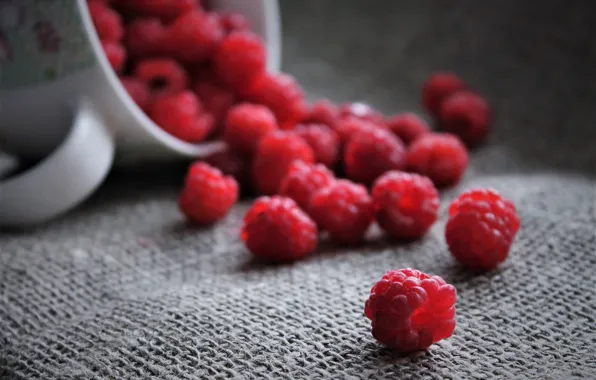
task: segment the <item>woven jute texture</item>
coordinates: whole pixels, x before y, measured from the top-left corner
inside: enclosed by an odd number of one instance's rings
[[[298,77],[312,99],[327,97],[340,101],[364,99],[386,112],[418,110],[419,84],[436,69],[455,70],[490,99],[496,114],[494,133],[487,145],[473,152],[470,169],[461,185],[443,193],[442,217],[425,240],[404,245],[384,241],[373,233],[369,245],[342,250],[324,242],[320,253],[293,265],[270,267],[253,262],[238,239],[238,226],[248,203],[240,204],[221,225],[201,230],[184,227],[175,205],[184,167],[152,166],[138,171],[116,173],[93,199],[66,217],[32,232],[0,234],[0,378],[5,379],[375,379],[555,379],[596,378],[596,275],[596,177],[596,7],[590,1],[409,1],[283,0],[284,68]],[[457,328],[453,337],[413,356],[401,357],[375,344],[362,308],[371,286],[386,270],[411,267],[442,276],[458,288]],[[494,272],[475,276],[458,267],[447,252],[443,234],[446,204],[465,188],[490,185],[516,202],[523,222],[509,260]]]

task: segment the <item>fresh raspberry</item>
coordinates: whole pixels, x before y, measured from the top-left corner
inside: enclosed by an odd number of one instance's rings
[[[414,269],[408,269],[393,270],[384,274],[381,280],[372,287],[369,297],[365,304],[365,316],[372,321],[372,335],[379,342],[402,353],[407,353],[426,349],[431,345],[443,339],[449,338],[453,333],[456,325],[455,316],[455,305],[457,296],[455,287],[446,283],[440,276],[431,276]]]
[[[317,162],[321,163],[330,168],[331,168],[338,162],[340,144],[338,135],[330,128],[323,124],[300,124],[292,131],[305,140],[313,150]]]
[[[467,91],[461,91],[447,98],[442,104],[440,115],[440,123],[444,130],[457,136],[468,146],[474,146],[479,144],[484,141],[489,131],[492,117],[491,112],[487,103],[481,96]]]
[[[184,68],[173,60],[165,58],[158,58],[141,61],[136,65],[134,71],[134,76],[147,84],[152,93],[161,95],[166,94],[173,94],[178,93],[186,89],[189,84],[189,79]]]
[[[207,111],[214,116],[218,124],[222,124],[229,109],[233,106],[236,101],[235,94],[227,88],[214,82],[205,81],[197,84],[194,88],[196,93]]]
[[[264,73],[261,75],[257,76],[243,92],[248,100],[254,103],[263,104],[272,110],[276,116],[279,126],[288,122],[294,122],[302,119],[306,111],[306,105],[303,91],[292,76],[285,74],[276,74]]]
[[[107,41],[101,41],[102,48],[113,70],[118,73],[122,71],[126,60],[126,51],[119,43]]]
[[[127,12],[129,14],[137,16],[140,15],[160,18],[163,22],[169,22],[189,11],[193,10],[198,11],[200,10],[196,0],[119,0],[122,6]]]
[[[185,91],[177,94],[163,95],[158,97],[152,106],[150,112],[150,116],[154,122],[167,132],[176,137],[188,142],[199,142],[204,140],[212,130],[214,126],[214,120],[212,116],[208,114],[202,113],[202,107],[195,94],[189,91]]]
[[[315,163],[315,158],[314,153],[308,144],[301,138],[289,132],[281,131],[275,131],[261,138],[257,148],[252,167],[252,176],[254,184],[258,192],[265,195],[276,194],[279,190],[281,182],[286,174],[291,163],[295,160],[300,160],[306,163]]]
[[[231,12],[219,14],[219,20],[222,27],[227,34],[240,31],[246,31],[250,30],[250,25],[248,21],[245,16],[239,13]]]
[[[357,138],[352,138],[345,147],[344,156],[344,163],[346,174],[351,180],[369,185],[377,178],[387,171],[404,169],[406,165],[406,149],[403,143],[399,139],[389,132],[383,129],[375,128],[377,129],[364,130],[358,133]]]
[[[333,183],[335,180],[333,173],[323,165],[319,164],[307,164],[301,161],[293,161],[281,183],[279,194],[291,198],[304,210],[308,210],[312,196],[316,191]]]
[[[415,140],[422,135],[430,132],[427,123],[415,114],[411,113],[402,113],[389,118],[386,123],[389,129],[407,145],[411,144]]]
[[[449,206],[449,218],[446,226],[445,235],[450,252],[460,263],[473,269],[484,270],[492,270],[507,258],[511,245],[520,226],[520,220],[515,207],[511,201],[504,198],[497,192],[491,189],[475,189],[464,192]]]
[[[211,14],[206,14],[200,11],[192,11],[186,13],[175,20],[167,29],[165,39],[167,50],[171,56],[184,63],[198,63],[208,60],[213,54],[218,45],[224,36],[224,32],[215,15]]]
[[[396,171],[390,171],[377,179],[372,189],[372,195],[375,205],[376,219],[381,228],[388,234],[395,237],[405,239],[415,239],[424,236],[437,218],[440,201],[438,192],[430,179],[419,175]]]
[[[226,148],[211,154],[204,158],[204,162],[220,170],[224,174],[234,177],[241,187],[245,188],[249,185],[250,173],[250,166],[246,159],[236,154],[230,148]]]
[[[442,104],[445,99],[455,93],[466,89],[467,85],[457,76],[455,74],[447,73],[437,73],[430,76],[423,85],[421,99],[422,105],[433,117],[437,118],[439,117]]]
[[[430,178],[437,187],[444,187],[456,184],[463,177],[464,173],[468,166],[469,160],[467,149],[461,141],[456,136],[445,133],[430,133],[424,135],[415,141],[408,147],[407,156],[407,170],[424,175]]]
[[[371,122],[354,117],[348,117],[340,120],[336,125],[336,131],[340,139],[341,144],[345,145],[351,140],[353,136],[363,131],[379,129],[380,128],[378,125]]]
[[[122,38],[124,34],[124,30],[121,18],[119,14],[105,4],[99,1],[89,1],[88,6],[89,12],[98,36],[102,41],[119,42]]]
[[[151,104],[151,95],[149,89],[145,83],[133,77],[122,77],[120,79],[122,85],[125,89],[134,102],[144,111],[148,111]]]
[[[323,99],[318,101],[313,104],[307,113],[301,121],[302,124],[324,124],[330,128],[335,129],[339,118],[339,112],[336,106],[327,99]]]
[[[340,118],[349,118],[353,117],[370,122],[376,124],[380,126],[384,126],[384,118],[382,114],[367,104],[359,102],[355,102],[351,103],[347,103],[339,107],[339,114]]]
[[[219,76],[223,80],[229,85],[235,88],[240,88],[245,85],[251,80],[265,71],[266,63],[266,50],[260,38],[252,32],[236,32],[229,35],[222,40],[214,54],[213,61],[214,66]]]
[[[364,238],[366,233],[374,218],[374,207],[372,199],[364,186],[340,179],[314,193],[310,202],[309,213],[317,223],[321,229],[327,230],[331,239],[342,244],[353,244],[361,242]]]
[[[278,262],[298,260],[302,258],[315,250],[318,243],[318,233],[316,225],[305,212],[301,210],[292,199],[278,196],[271,197],[261,197],[256,200],[244,217],[244,221],[241,233],[241,238],[250,252],[257,257],[270,261]]]
[[[190,222],[197,224],[211,224],[225,217],[233,205],[237,202],[239,193],[238,185],[233,177],[225,176],[221,171],[202,162],[197,162],[190,167],[185,180],[185,185],[180,195],[178,204],[180,210]]]
[[[165,29],[158,19],[138,19],[131,22],[126,28],[126,33],[124,39],[124,43],[130,56],[136,59],[145,58],[160,55],[164,50]]]
[[[223,137],[225,142],[235,151],[243,155],[252,156],[256,150],[261,138],[277,129],[277,124],[274,114],[265,106],[247,103],[242,103],[231,108],[225,120]]]

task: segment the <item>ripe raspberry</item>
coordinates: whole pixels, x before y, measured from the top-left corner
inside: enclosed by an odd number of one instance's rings
[[[102,48],[113,70],[117,73],[121,72],[124,66],[126,59],[126,52],[122,46],[118,43],[107,41],[101,41]]]
[[[213,167],[218,169],[224,174],[234,177],[241,187],[246,188],[249,184],[250,174],[249,170],[250,166],[246,159],[234,153],[228,148],[221,150],[213,153],[206,157],[205,156],[204,162],[205,162]]]
[[[429,133],[414,141],[409,147],[407,153],[407,166],[408,170],[429,177],[437,187],[443,187],[453,185],[460,181],[468,165],[469,159],[467,149],[460,140],[455,136],[445,133]]]
[[[251,32],[235,32],[224,38],[215,52],[213,59],[213,64],[220,78],[232,87],[237,88],[244,86],[251,80],[265,71],[266,63],[266,50],[260,38]]]
[[[379,126],[369,121],[364,120],[354,117],[350,117],[339,120],[336,126],[336,131],[340,139],[341,144],[345,145],[351,140],[353,136],[363,131],[379,129]]]
[[[292,131],[305,140],[313,150],[317,162],[321,163],[330,168],[331,168],[338,162],[340,144],[338,135],[334,131],[323,124],[300,124]]]
[[[301,161],[293,161],[281,183],[279,194],[293,199],[302,209],[307,211],[309,207],[312,195],[318,190],[329,185],[335,181],[334,174],[321,164],[307,164]]]
[[[276,116],[279,126],[288,122],[294,122],[302,119],[306,111],[306,105],[303,91],[292,76],[284,74],[276,74],[264,73],[255,78],[247,88],[242,90],[247,99],[252,102],[264,105],[271,109]]]
[[[165,29],[158,19],[139,19],[131,22],[126,28],[126,32],[124,42],[130,56],[136,59],[145,58],[159,55],[164,49]]]
[[[258,192],[265,195],[276,194],[279,190],[281,182],[286,174],[291,163],[295,160],[300,160],[306,163],[315,163],[314,153],[308,144],[301,138],[289,132],[279,131],[275,131],[261,138],[257,148],[252,168],[252,176],[254,184]]]
[[[430,179],[419,175],[396,171],[389,171],[375,181],[372,191],[373,200],[375,204],[376,218],[381,228],[391,236],[404,239],[415,239],[424,236],[432,225],[436,221],[440,202],[438,192]]]
[[[196,0],[121,0],[122,6],[128,10],[128,13],[136,16],[141,15],[161,18],[160,19],[165,22],[169,22],[185,13],[194,9],[198,11],[198,5]]]
[[[179,197],[178,205],[180,210],[190,222],[197,224],[211,224],[225,217],[233,205],[237,202],[239,192],[237,183],[232,177],[224,176],[221,171],[210,166],[202,162],[197,162],[190,167],[185,180],[185,185]]]
[[[105,4],[99,1],[91,1],[87,3],[89,12],[98,36],[102,41],[119,42],[122,38],[124,34],[124,31],[121,18],[119,14]]]
[[[455,93],[466,89],[467,85],[458,77],[454,74],[448,73],[437,73],[430,76],[423,85],[421,99],[422,105],[433,117],[438,118],[440,114],[442,103],[446,98]]]
[[[178,93],[188,88],[189,80],[185,70],[173,60],[165,58],[157,58],[140,61],[136,66],[134,70],[134,76],[147,84],[152,92],[160,95],[167,94],[173,94]]]
[[[399,139],[389,132],[383,129],[375,128],[377,129],[365,130],[358,133],[357,138],[352,138],[345,147],[344,156],[344,163],[346,174],[351,180],[369,185],[377,178],[387,171],[404,169],[406,165],[406,150],[404,145]]]
[[[150,116],[154,122],[167,132],[176,137],[188,142],[199,142],[204,140],[212,130],[214,126],[214,120],[211,115],[202,113],[202,107],[196,96],[191,91],[185,91],[177,94],[163,95],[158,97],[152,106],[150,112]]]
[[[250,30],[250,26],[248,20],[242,14],[233,12],[223,13],[219,14],[219,20],[222,27],[227,34],[240,31],[246,31]]]
[[[449,337],[453,334],[456,325],[455,316],[456,290],[454,286],[447,284],[440,276],[431,276],[414,269],[407,268],[387,272],[372,288],[368,299],[365,304],[365,314],[372,322],[372,335],[379,342],[402,353],[407,353],[426,349],[432,344]]]
[[[229,109],[233,106],[236,101],[235,94],[227,88],[214,82],[199,82],[195,87],[195,92],[199,97],[205,108],[216,120],[218,124],[222,124]]]
[[[223,138],[230,148],[243,155],[252,156],[256,150],[260,140],[264,136],[277,129],[277,123],[274,115],[267,107],[259,105],[247,103],[242,103],[231,108],[225,120]]]
[[[343,105],[339,108],[339,114],[340,118],[349,118],[353,117],[373,123],[381,126],[385,126],[384,118],[382,114],[367,104],[359,102],[354,102],[352,103],[347,103]]]
[[[429,129],[426,123],[419,117],[415,114],[411,113],[402,113],[394,116],[388,119],[387,124],[388,128],[407,145],[408,145],[419,137],[424,134],[429,133]]]
[[[338,121],[339,117],[339,112],[336,106],[327,99],[323,99],[318,101],[314,103],[310,109],[301,121],[302,124],[323,124],[327,126],[332,129],[336,129],[336,125]]]
[[[321,229],[327,230],[331,239],[342,244],[353,244],[361,242],[364,238],[366,233],[374,218],[374,207],[372,199],[364,186],[353,183],[347,180],[338,180],[319,190],[312,195],[309,209],[309,213],[317,223]]]
[[[195,9],[195,11],[188,12],[176,19],[167,29],[165,38],[165,42],[168,52],[171,56],[184,63],[198,63],[208,60],[213,54],[217,46],[224,36],[224,32],[215,15],[204,13]]]
[[[520,220],[515,207],[511,201],[503,198],[499,193],[491,189],[475,189],[464,192],[449,206],[449,218],[446,226],[445,235],[451,254],[462,264],[473,269],[484,270],[492,270],[507,258],[511,245],[520,226]]]
[[[315,250],[318,243],[318,233],[316,225],[307,214],[303,212],[292,199],[278,196],[271,197],[261,197],[256,200],[245,216],[241,234],[241,238],[250,252],[257,257],[270,261],[292,261],[302,258]]]
[[[487,102],[480,96],[471,92],[463,91],[455,94],[447,98],[442,104],[440,115],[440,123],[444,130],[457,136],[468,146],[474,146],[479,144],[484,141],[489,131],[491,120],[491,113]]]
[[[120,79],[122,85],[125,89],[134,102],[144,111],[148,111],[151,103],[151,97],[149,89],[145,83],[133,77],[122,77]]]

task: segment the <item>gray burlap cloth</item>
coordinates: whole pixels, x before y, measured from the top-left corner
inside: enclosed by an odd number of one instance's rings
[[[252,262],[238,239],[238,229],[246,204],[236,207],[228,219],[213,229],[195,230],[183,226],[175,202],[184,168],[154,167],[114,175],[92,200],[70,215],[34,232],[0,234],[0,379],[298,379],[302,378],[373,379],[481,379],[522,378],[551,379],[596,378],[595,294],[596,244],[596,7],[591,1],[407,1],[283,0],[284,68],[298,77],[312,99],[327,96],[337,101],[364,99],[386,112],[417,110],[419,86],[427,75],[437,69],[454,69],[491,100],[497,117],[490,143],[472,153],[471,166],[462,185],[443,194],[443,208],[460,190],[475,186],[492,186],[516,202],[523,223],[509,260],[495,272],[474,276],[458,268],[446,250],[443,234],[444,216],[423,241],[400,246],[376,239],[366,247],[338,250],[325,243],[322,252],[294,265],[267,268]],[[457,327],[454,336],[414,356],[400,357],[374,343],[362,307],[372,284],[388,269],[411,267],[442,276],[458,288]]]

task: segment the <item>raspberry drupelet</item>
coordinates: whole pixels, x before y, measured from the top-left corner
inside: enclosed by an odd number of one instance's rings
[[[419,137],[429,132],[429,128],[425,121],[423,121],[420,117],[413,113],[404,113],[395,115],[389,118],[386,123],[389,130],[390,130],[407,145],[411,144],[415,140]]]
[[[252,32],[245,31],[243,32],[234,32],[223,39],[216,50],[213,59],[213,63],[219,77],[233,88],[241,88],[251,81],[255,77],[262,74],[265,70],[266,64],[266,50],[264,45],[260,38]]]
[[[441,73],[443,72],[431,75],[422,86],[421,102],[423,107],[428,111],[430,115],[437,119],[440,115],[441,107],[444,100],[457,92],[467,89],[467,85],[457,75],[450,73]]]
[[[486,271],[493,269],[507,258],[511,245],[520,226],[520,220],[514,205],[510,200],[505,199],[496,191],[492,189],[472,189],[461,194],[449,207],[449,217],[445,231],[445,237],[451,253],[461,264],[472,269]]]
[[[261,138],[270,133],[278,129],[275,115],[266,107],[261,105],[246,103],[242,103],[231,108],[228,113],[225,120],[223,137],[225,142],[234,150],[243,155],[252,156],[255,152]]]
[[[337,133],[330,128],[323,124],[300,124],[292,131],[296,134],[304,139],[313,150],[317,162],[321,163],[330,168],[333,168],[337,162],[339,158],[340,142]]]
[[[174,60],[166,58],[157,58],[139,61],[135,67],[133,75],[138,79],[146,83],[152,93],[157,94],[175,94],[187,89],[189,83],[189,79],[185,70]]]
[[[302,124],[323,124],[332,129],[336,129],[336,125],[338,121],[339,117],[339,111],[337,107],[332,102],[327,99],[323,99],[314,103],[307,112],[304,117],[300,122]]]
[[[260,197],[253,204],[244,217],[241,233],[241,237],[250,253],[262,259],[274,262],[292,261],[302,258],[315,250],[318,243],[318,235],[317,226],[303,210],[290,198],[278,196],[271,197]]]
[[[193,10],[182,15],[176,19],[173,23],[168,26],[164,39],[164,43],[170,56],[184,63],[189,64],[204,62],[211,58],[220,42],[224,36],[224,31],[215,14],[210,14],[197,10]]]
[[[380,128],[378,125],[366,120],[364,120],[354,117],[347,117],[340,120],[336,123],[336,127],[335,129],[340,139],[340,143],[344,146],[351,140],[353,136],[354,136],[362,131],[373,130]]]
[[[307,211],[313,194],[318,190],[329,185],[335,181],[333,173],[323,165],[319,164],[307,164],[301,161],[294,161],[290,166],[284,178],[281,183],[279,194],[293,199],[303,210]]]
[[[441,126],[446,132],[451,133],[457,136],[468,146],[472,147],[481,144],[486,138],[490,128],[492,119],[491,112],[488,103],[480,95],[467,91],[461,91],[447,98],[442,104],[440,112],[440,122]]]
[[[414,269],[408,268],[387,272],[372,288],[368,299],[365,304],[365,316],[372,321],[372,335],[379,342],[402,353],[408,353],[426,349],[436,342],[450,337],[453,333],[456,325],[455,316],[456,291],[455,287],[446,283],[440,276],[431,276]]]
[[[375,181],[372,191],[372,195],[375,205],[376,219],[382,229],[390,236],[405,239],[415,239],[424,236],[437,219],[440,201],[438,192],[431,180],[426,177],[415,174],[396,171],[389,171]]]

